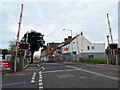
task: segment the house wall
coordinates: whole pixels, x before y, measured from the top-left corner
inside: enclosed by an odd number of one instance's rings
[[[72,57],[72,60],[76,60],[80,57],[87,58],[89,58],[92,54],[94,58],[106,58],[105,49],[105,43],[92,43],[85,38],[84,36],[80,35],[74,39],[71,43],[66,45],[62,47],[62,54],[69,53],[71,53],[72,50],[72,52],[76,52],[76,53],[69,55],[66,54],[66,58],[67,56]],[[64,51],[64,48],[68,48],[69,46],[69,51]],[[79,49],[79,54],[78,52]],[[89,50],[88,48],[89,46]]]

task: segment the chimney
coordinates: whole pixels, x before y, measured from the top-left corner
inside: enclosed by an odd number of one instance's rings
[[[83,35],[83,32],[81,30],[81,35]]]
[[[68,36],[68,39],[72,39],[72,36]]]
[[[64,42],[65,42],[69,39],[66,38],[64,38]]]

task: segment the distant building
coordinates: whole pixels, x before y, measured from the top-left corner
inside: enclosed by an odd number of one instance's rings
[[[69,37],[65,39],[64,45],[62,45],[62,49],[63,59],[73,60],[77,60],[79,58],[106,58],[105,49],[105,43],[92,43],[83,36],[83,32],[82,34],[80,34],[72,38]]]
[[[48,43],[47,46],[47,48],[43,50],[41,50],[41,56],[40,57],[42,61],[51,62],[49,61],[53,62],[58,60],[59,58],[59,53],[61,53],[61,47],[58,47],[59,44],[61,44],[61,43],[57,43],[51,42],[53,43]]]
[[[64,38],[64,42],[60,43],[49,43],[47,44],[47,48],[43,50],[41,50],[41,60],[48,61],[59,61],[57,60],[62,61],[66,60],[71,61],[76,61],[81,58],[106,58],[105,47],[105,43],[93,43],[86,39],[83,35],[83,33],[82,33],[78,35],[76,35],[76,36],[72,38],[72,36],[68,36],[68,38]]]

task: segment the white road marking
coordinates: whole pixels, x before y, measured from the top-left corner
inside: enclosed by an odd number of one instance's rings
[[[31,83],[34,83],[36,81],[32,80],[31,79]]]
[[[39,83],[39,86],[44,85],[41,83]]]
[[[84,77],[80,77],[80,79],[86,78]]]
[[[109,76],[95,72],[86,70],[81,68],[74,67],[66,65],[68,67],[74,68],[74,69],[82,71],[93,74],[104,77],[114,80],[120,81],[120,78],[112,76]]]
[[[47,73],[58,72],[69,71],[78,71],[75,69],[69,69],[67,70],[59,70],[49,71],[45,71],[41,73]]]
[[[40,67],[38,63],[37,65],[39,67]]]
[[[40,87],[39,88],[39,89],[43,89],[43,86],[42,86]]]
[[[39,75],[41,75],[42,74],[40,70]]]
[[[34,81],[36,73],[34,73],[32,77],[31,83],[32,83],[36,82]]]
[[[39,80],[39,82],[42,82],[42,80]]]
[[[22,68],[26,68],[28,65],[28,64],[24,67]]]
[[[18,82],[20,83],[16,83],[4,84],[2,86],[14,85],[19,84],[23,84],[28,82]]]
[[[40,70],[39,75],[39,90],[42,89],[43,89],[42,77],[42,72]]]
[[[42,77],[39,77],[39,79],[42,79]]]

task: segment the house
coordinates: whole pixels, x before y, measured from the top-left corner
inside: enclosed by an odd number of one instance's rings
[[[65,42],[64,43],[61,47],[62,50],[63,60],[67,60],[65,59],[69,60],[67,61],[71,60],[69,61],[74,60],[78,60],[80,58],[106,58],[105,49],[105,43],[93,43],[91,42],[83,36],[83,33],[82,33],[78,35],[77,35],[74,37],[73,38],[69,36],[68,38],[65,38]]]
[[[61,44],[61,43],[57,43],[51,42],[53,43],[48,43],[47,46],[47,48],[43,50],[41,50],[41,57],[40,55],[41,59],[42,60],[43,60],[47,62],[53,62],[59,60],[59,53],[61,53],[61,47],[58,47],[59,44]]]

